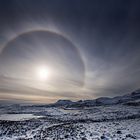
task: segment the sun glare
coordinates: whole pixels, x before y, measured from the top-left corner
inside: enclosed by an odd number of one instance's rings
[[[36,73],[39,80],[43,81],[47,80],[50,74],[49,69],[45,66],[41,66],[37,68]]]

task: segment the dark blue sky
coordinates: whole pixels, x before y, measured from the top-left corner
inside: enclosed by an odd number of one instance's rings
[[[80,99],[89,99],[104,96],[112,96],[121,95],[136,89],[140,87],[140,8],[139,10],[140,2],[136,0],[68,0],[0,0],[0,44],[1,48],[0,59],[0,94],[1,100],[5,100],[35,102],[50,102],[60,98],[77,100]],[[34,77],[32,70],[42,64],[48,66],[54,71],[48,83],[38,82],[30,77]]]

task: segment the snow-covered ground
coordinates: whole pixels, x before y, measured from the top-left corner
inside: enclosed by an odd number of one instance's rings
[[[0,116],[0,120],[11,121],[20,121],[29,120],[35,118],[40,118],[44,116],[39,116],[31,114],[3,114],[1,115]]]
[[[136,106],[124,104],[118,104],[116,105],[96,106],[92,107],[78,108],[54,107],[40,106],[22,106],[18,105],[8,106],[0,106],[0,140],[134,140],[132,139],[140,140],[140,106]],[[19,118],[13,121],[12,118]]]

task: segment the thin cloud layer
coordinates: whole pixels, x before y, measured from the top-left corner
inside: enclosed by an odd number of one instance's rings
[[[16,0],[10,1],[1,0],[0,9],[0,89],[0,99],[2,100],[16,102],[53,102],[59,99],[70,99],[75,100],[86,99],[90,99],[103,96],[112,96],[121,95],[134,90],[140,87],[140,34],[140,18],[139,1],[124,1],[118,0],[96,1],[76,0],[67,1],[63,0],[59,1],[55,0],[51,1],[45,0],[40,1],[36,0],[24,1],[18,1]],[[50,75],[46,81],[40,81],[37,77],[35,71],[36,68],[41,66],[46,65],[50,71]]]

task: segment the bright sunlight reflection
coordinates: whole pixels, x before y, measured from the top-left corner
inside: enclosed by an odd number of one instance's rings
[[[47,66],[43,65],[45,66],[39,66],[36,70],[36,75],[38,79],[42,81],[46,81],[50,75],[50,71]]]

